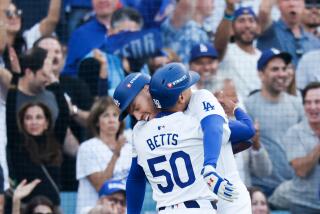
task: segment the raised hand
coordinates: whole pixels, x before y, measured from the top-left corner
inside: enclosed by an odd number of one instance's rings
[[[260,137],[260,131],[259,122],[257,121],[255,121],[254,126],[256,131],[255,134],[252,139],[253,142],[252,147],[253,150],[259,150],[261,146],[259,139]]]
[[[28,184],[26,179],[24,179],[16,188],[14,192],[13,197],[16,200],[20,200],[24,198],[30,194],[33,190],[41,181],[40,179],[36,179],[29,183]]]
[[[220,198],[227,201],[232,202],[238,197],[238,193],[236,190],[235,186],[232,184],[226,179],[225,179],[218,174],[213,166],[208,165],[203,168],[202,173],[203,177],[209,188],[212,192],[213,192]]]
[[[99,76],[101,79],[106,79],[108,76],[108,67],[106,58],[102,52],[98,49],[94,49],[93,52],[93,58],[94,58],[100,63],[100,67]]]

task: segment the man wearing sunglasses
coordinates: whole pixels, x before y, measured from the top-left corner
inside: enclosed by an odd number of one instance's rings
[[[311,33],[320,39],[320,28],[319,30],[320,24],[320,0],[305,0],[305,9],[303,13],[302,22],[305,30]]]
[[[312,50],[320,48],[320,40],[310,33],[306,31],[303,27],[302,19],[305,6],[305,0],[278,0],[274,2],[276,2],[281,14],[281,16],[279,20],[275,22],[270,21],[270,17],[266,18],[267,20],[269,19],[266,29],[258,39],[257,45],[258,49],[263,50],[268,49],[272,47],[289,53],[292,55],[292,63],[296,66],[301,58],[303,54]],[[272,13],[269,11],[265,11],[263,12],[270,15]],[[260,12],[261,14],[261,7]]]
[[[122,214],[126,213],[126,196],[125,185],[124,181],[120,180],[107,180],[103,185],[99,191],[99,200],[96,206],[87,213],[92,214],[96,214],[113,213]]]

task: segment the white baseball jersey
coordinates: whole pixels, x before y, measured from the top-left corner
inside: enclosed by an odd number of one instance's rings
[[[133,142],[134,152],[137,156],[138,164],[143,167],[145,173],[153,189],[153,198],[157,203],[157,207],[173,205],[187,201],[204,199],[211,200],[216,200],[217,196],[210,191],[201,174],[204,160],[203,143],[203,134],[200,123],[201,119],[211,114],[216,114],[221,115],[225,119],[223,139],[225,145],[229,138],[230,132],[225,114],[222,107],[211,93],[205,90],[201,90],[193,93],[189,105],[193,108],[189,108],[184,112],[177,112],[167,116],[153,119],[147,122],[143,121],[138,122],[133,131]]]
[[[216,114],[220,115],[227,120],[225,113],[222,107],[216,98],[212,94],[212,93],[207,90],[201,90],[193,91],[193,94],[191,98],[187,109],[184,114],[195,117],[198,121],[199,125],[202,119],[211,114]],[[220,154],[217,165],[217,172],[222,176],[226,178],[231,179],[230,181],[235,179],[240,178],[237,168],[232,149],[232,145],[229,141],[230,134],[230,130],[228,125],[226,122],[224,125],[224,131]],[[214,106],[215,111],[210,111],[209,106],[210,105]],[[208,111],[203,111],[206,107]]]
[[[229,134],[224,134],[223,136],[228,138],[227,139],[223,138],[223,142],[221,148],[216,170],[222,177],[227,179],[236,187],[239,194],[238,199],[231,203],[223,200],[219,200],[217,206],[218,207],[217,214],[225,214],[234,213],[243,214],[252,213],[251,208],[251,203],[249,194],[246,187],[242,181],[238,171],[236,162],[234,156],[231,143],[229,140]],[[205,90],[201,90],[197,91],[194,91],[188,106],[188,109],[184,112],[188,115],[191,115],[198,118],[199,122],[200,120],[208,115],[203,113],[199,108],[207,100],[210,100],[211,93]],[[227,124],[224,124],[224,130],[226,133],[229,129]],[[215,103],[215,108],[222,108],[220,104]],[[219,112],[224,111],[220,109]]]

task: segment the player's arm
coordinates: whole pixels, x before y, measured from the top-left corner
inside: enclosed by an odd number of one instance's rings
[[[235,144],[239,142],[246,141],[250,140],[255,134],[255,130],[253,121],[252,120],[248,114],[244,112],[241,108],[237,107],[234,112],[234,115],[236,119],[236,121],[229,121],[229,127],[231,131],[230,140],[233,144]]]
[[[220,153],[224,132],[224,125],[227,121],[225,113],[221,105],[211,92],[204,90],[200,90],[193,93],[189,104],[188,109],[200,122],[201,127],[203,132],[204,154],[204,167],[202,171],[202,174],[210,190],[217,194],[221,198],[228,201],[233,201],[237,197],[236,195],[238,194],[232,184],[224,178],[221,177],[216,171],[215,167],[217,163]]]
[[[236,121],[229,121],[229,127],[231,131],[230,140],[232,144],[232,149],[234,154],[236,154],[245,150],[251,147],[252,146],[252,142],[250,139],[255,135],[255,131],[254,124],[252,120],[248,114],[244,112],[241,108],[237,107],[234,111],[234,115],[236,119]]]
[[[200,123],[203,134],[204,156],[204,166],[210,165],[216,167],[217,161],[219,157],[223,136],[223,125],[227,122],[225,114],[223,109],[221,105],[216,98],[210,91],[206,90],[200,90],[193,93],[191,99],[188,106],[188,111],[190,111]]]
[[[143,203],[145,191],[146,181],[145,175],[143,169],[137,162],[137,157],[133,157],[132,160],[131,166],[127,180],[126,185],[126,192],[127,212],[129,214],[137,214],[141,213],[141,211]]]
[[[223,129],[223,125],[225,121],[223,117],[222,116],[213,114],[214,115],[209,115],[202,119],[200,123],[203,132],[204,154],[204,166],[209,165],[216,167],[217,162],[220,154],[220,152],[222,141]]]

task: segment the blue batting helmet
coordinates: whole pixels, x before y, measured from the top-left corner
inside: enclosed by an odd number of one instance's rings
[[[146,85],[150,83],[150,81],[151,77],[149,75],[141,73],[131,73],[130,75],[126,76],[116,88],[113,96],[113,100],[115,104],[119,107],[120,111],[120,113],[119,120],[123,120],[127,115],[127,110],[128,106],[132,103],[134,99],[144,87]]]
[[[180,94],[185,90],[197,82],[200,78],[199,74],[193,71],[188,71],[183,64],[179,63],[170,63],[158,69],[152,77],[150,83],[149,91],[153,99],[153,101],[156,107],[166,109],[171,107],[175,105],[178,100]]]

